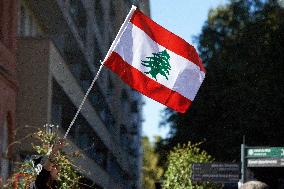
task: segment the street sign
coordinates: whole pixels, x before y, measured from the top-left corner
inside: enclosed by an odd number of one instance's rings
[[[284,167],[284,158],[256,158],[252,159],[248,159],[247,162],[247,167]]]
[[[284,167],[284,147],[271,147],[251,146],[247,146],[243,143],[241,146],[241,181],[242,183],[246,182],[247,178],[247,168],[260,167]]]
[[[284,158],[284,147],[257,147],[255,148],[247,148],[247,158]]]
[[[223,163],[198,163],[192,165],[192,181],[207,181],[221,183],[229,183],[238,182],[239,180],[240,169],[239,168],[239,164]]]

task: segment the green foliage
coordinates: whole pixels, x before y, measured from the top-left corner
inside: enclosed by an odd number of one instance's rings
[[[58,182],[59,182],[60,189],[72,189],[79,188],[79,179],[81,178],[78,173],[74,170],[74,166],[72,161],[71,161],[70,157],[77,157],[80,155],[73,153],[75,154],[67,154],[64,152],[60,152],[56,158],[56,163],[60,166],[59,178]],[[31,182],[35,180],[37,174],[36,172],[36,168],[31,158],[23,162],[18,163],[18,165],[12,176],[9,180],[6,186],[7,188],[12,189],[16,181],[19,189],[28,189]],[[40,156],[46,156],[51,146],[59,137],[54,133],[47,132],[47,130],[38,130],[38,132],[34,133],[34,137],[38,140],[37,144],[31,144],[36,153]],[[17,178],[18,175],[25,175],[20,177],[20,179]]]
[[[144,189],[155,189],[155,182],[158,182],[160,179],[163,173],[163,169],[159,166],[158,167],[159,156],[155,151],[155,146],[152,145],[154,144],[151,144],[148,138],[149,137],[143,137],[142,143],[143,147],[143,182],[142,184]]]
[[[60,168],[59,177],[59,184],[61,189],[79,188],[79,182],[80,176],[78,176],[78,173],[74,170],[72,161],[69,159],[67,154],[61,151],[57,157],[56,156],[56,161]],[[41,130],[36,133],[36,137],[41,141],[41,145],[33,145],[33,149],[40,155],[45,155],[47,154],[50,147],[51,146],[49,145],[54,143],[58,137],[55,133],[48,133],[44,131]]]
[[[170,57],[167,51],[165,50],[161,51],[163,52],[153,53],[152,52],[153,56],[151,57],[145,57],[149,60],[145,61],[142,61],[142,65],[150,68],[150,70],[149,72],[145,72],[146,74],[150,74],[151,76],[157,80],[157,75],[160,74],[166,78],[168,81],[169,70],[171,70],[171,66],[169,62]]]
[[[191,144],[190,142],[187,144],[179,145],[173,149],[170,153],[168,157],[168,165],[164,176],[165,178],[163,182],[163,188],[166,189],[210,189],[215,187],[210,183],[203,183],[201,184],[191,182],[192,167],[191,169],[193,163],[199,163],[212,162],[213,158],[206,152],[199,149],[197,146],[201,144]]]
[[[260,0],[249,1],[243,0],[233,0],[226,5],[210,11],[206,22],[198,39],[200,56],[206,66],[206,78],[189,110],[186,114],[179,114],[169,110],[165,111],[164,119],[166,124],[170,125],[172,137],[160,143],[160,152],[168,151],[178,143],[205,141],[200,147],[210,153],[219,161],[239,161],[240,145],[245,134],[247,145],[256,146],[279,146],[283,145],[284,130],[282,128],[284,120],[282,103],[284,99],[284,87],[283,83],[284,75],[283,63],[284,59],[284,9],[278,6],[277,1],[269,0],[264,1]]]

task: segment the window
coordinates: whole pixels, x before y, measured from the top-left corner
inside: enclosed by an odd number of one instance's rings
[[[88,92],[87,91],[90,86],[92,82],[93,77],[91,71],[87,68],[89,67],[85,66],[83,67],[82,67],[80,75],[80,82],[82,89],[83,87],[84,92]]]
[[[79,34],[83,41],[87,40],[86,39],[86,35],[87,17],[86,12],[82,3],[80,0],[70,0],[70,14],[78,29]]]
[[[131,112],[134,113],[138,113],[138,103],[139,102],[135,101],[131,103]]]
[[[114,118],[110,110],[109,109],[109,108],[104,109],[106,110],[106,120],[104,121],[107,128],[111,133],[111,134],[115,134],[116,132],[115,127],[116,129],[115,125],[116,123]]]
[[[0,41],[3,40],[3,35],[2,26],[4,22],[3,18],[3,14],[2,14],[0,16]],[[3,2],[4,1],[0,0],[0,12],[2,13],[3,12]]]
[[[18,26],[18,31],[17,31],[19,36],[30,36],[34,37],[40,35],[41,31],[37,22],[35,18],[32,14],[32,13],[25,5],[21,4],[20,7],[19,11]]]
[[[104,20],[104,13],[102,5],[100,0],[96,0],[98,1],[95,1],[95,8],[94,6],[96,21],[101,32],[105,31],[104,30],[104,24],[103,26]]]
[[[113,154],[110,154],[108,170],[109,173],[112,177],[114,181],[118,183],[122,183],[125,179],[125,175],[126,175],[125,173],[122,169],[117,161],[116,157],[113,156]]]
[[[8,148],[8,120],[9,116],[8,116],[4,118],[3,126],[1,127],[0,128],[2,131],[0,133],[1,133],[0,142],[0,148],[2,156],[1,155],[0,164],[1,164],[0,169],[1,169],[0,171],[1,175],[0,176],[2,177],[2,181],[5,183],[6,179],[7,181],[9,171],[9,167],[8,154],[6,153]]]
[[[108,81],[107,92],[108,98],[112,99],[112,98],[114,94],[114,85],[111,79],[110,75],[109,74]]]
[[[82,116],[78,117],[80,118],[79,122],[81,123],[78,127],[77,125],[76,143],[85,153],[88,157],[92,159],[99,165],[103,168],[105,169],[107,166],[107,160],[108,150],[101,140],[97,135],[92,129],[87,122]]]
[[[84,175],[80,175],[81,177],[79,181],[79,188],[89,188],[89,189],[93,188],[98,189],[102,189],[104,188],[98,185],[98,184],[93,182],[92,180],[88,178],[83,176]]]
[[[111,23],[114,28],[117,28],[117,19],[115,7],[113,1],[110,1],[110,10],[109,14],[110,20]],[[112,37],[109,38],[112,40]]]
[[[122,111],[126,113],[128,112],[128,103],[129,99],[127,93],[125,89],[123,89],[121,93],[121,97],[120,98]]]
[[[25,24],[26,18],[25,20],[26,15],[26,11],[23,5],[21,5],[20,8],[19,20],[20,22],[18,25],[19,29],[18,27],[18,35],[20,36],[24,36],[25,32]]]
[[[94,57],[94,65],[98,67],[100,66],[100,60],[102,60],[102,56],[101,49],[99,47],[98,42],[96,36],[94,36],[94,45],[93,49],[94,53],[93,51],[94,55],[93,53]]]
[[[120,143],[123,149],[126,150],[127,150],[127,148],[129,144],[129,139],[126,127],[126,125],[122,124],[120,126]]]

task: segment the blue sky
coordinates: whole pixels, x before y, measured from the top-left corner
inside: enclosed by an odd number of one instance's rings
[[[227,0],[150,0],[151,18],[156,22],[172,32],[178,35],[185,40],[196,47],[196,44],[193,43],[193,36],[197,36],[201,31],[203,25],[207,18],[208,12],[211,8],[214,8],[227,2]],[[145,105],[143,109],[143,115],[144,119],[143,128],[143,134],[149,137],[152,142],[154,137],[155,136],[159,136],[166,137],[168,132],[168,128],[159,128],[159,123],[161,120],[161,111],[166,107],[161,104],[155,101],[144,96]]]

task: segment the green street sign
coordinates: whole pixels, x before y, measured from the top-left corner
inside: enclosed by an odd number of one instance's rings
[[[284,147],[249,147],[251,148],[247,148],[246,158],[284,158]]]

